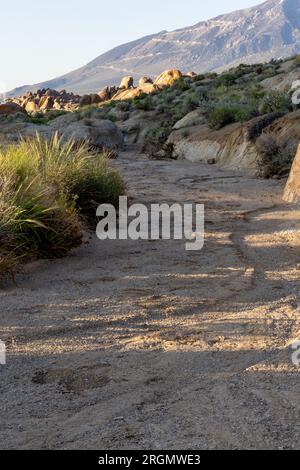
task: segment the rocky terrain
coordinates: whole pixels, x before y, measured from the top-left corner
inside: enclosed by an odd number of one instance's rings
[[[184,75],[178,70],[168,70],[161,74],[154,80],[148,77],[141,77],[138,82],[138,86],[134,86],[134,80],[132,76],[123,77],[119,86],[106,86],[97,93],[87,94],[82,96],[71,93],[67,93],[65,90],[59,91],[51,89],[42,89],[35,92],[28,92],[23,95],[16,97],[7,99],[4,104],[0,105],[0,114],[7,115],[25,111],[29,114],[54,110],[74,111],[82,107],[100,104],[111,100],[118,101],[129,99],[140,96],[142,94],[150,94],[160,90],[164,87],[173,85],[175,81],[180,79]],[[196,75],[191,72],[185,76],[191,76]]]
[[[0,449],[154,449],[192,449],[299,449],[299,370],[293,363],[291,346],[300,335],[299,312],[300,227],[299,208],[281,203],[284,181],[264,180],[246,176],[243,172],[221,171],[215,166],[185,161],[152,161],[133,147],[113,163],[126,179],[128,195],[133,202],[149,204],[153,202],[198,202],[206,204],[206,239],[204,249],[196,253],[185,252],[183,241],[99,241],[94,237],[67,259],[31,263],[16,277],[17,287],[9,280],[0,289],[0,336],[8,346],[7,366],[0,368],[1,380]]]
[[[220,74],[183,74],[177,69],[166,70],[155,81],[143,76],[135,86],[133,75],[124,77],[118,87],[108,86],[97,93],[79,96],[69,94],[61,109],[40,107],[41,100],[68,95],[43,89],[39,97],[33,93],[0,105],[0,149],[7,149],[26,137],[23,173],[28,159],[28,148],[37,132],[46,142],[36,146],[35,154],[42,183],[48,171],[49,196],[55,187],[59,196],[60,171],[51,172],[62,144],[73,138],[77,151],[83,141],[98,156],[105,147],[114,151],[109,167],[119,171],[125,181],[127,194],[131,201],[139,203],[203,203],[205,207],[205,244],[202,252],[186,252],[182,241],[100,241],[88,230],[83,244],[64,259],[31,260],[8,276],[1,277],[0,302],[0,338],[7,344],[7,365],[0,367],[1,380],[0,449],[194,449],[299,449],[299,368],[292,361],[293,345],[300,335],[299,311],[300,223],[299,200],[300,151],[296,152],[300,139],[300,110],[292,102],[291,84],[300,78],[300,58],[241,66]],[[100,167],[95,167],[88,188],[82,187],[84,201],[88,198],[94,208],[97,199],[90,194]],[[52,138],[54,160],[46,167],[44,155]],[[34,101],[39,110],[25,109]],[[1,195],[6,180],[0,182]],[[70,154],[67,146],[63,157]],[[52,137],[61,134],[61,141]]]
[[[35,92],[28,92],[21,96],[8,100],[8,101],[16,104],[23,108],[26,112],[31,113],[41,111],[45,111],[53,109],[58,110],[65,110],[72,111],[78,108],[80,103],[81,97],[72,93],[67,93],[65,90],[59,91],[47,88],[48,89],[40,89]]]
[[[292,56],[300,52],[300,0],[268,0],[260,5],[220,16],[216,18],[170,32],[165,31],[142,38],[127,44],[122,45],[100,56],[85,66],[64,76],[42,83],[13,90],[12,96],[23,94],[27,91],[35,91],[39,88],[45,88],[64,89],[81,94],[97,93],[100,87],[108,84],[117,85],[124,75],[130,75],[137,79],[142,75],[153,77],[165,69],[176,68],[186,72],[193,70],[198,73],[205,73],[209,71],[220,71],[237,65],[241,62],[251,64]]]
[[[122,148],[124,144],[136,144],[152,158],[186,159],[196,163],[200,161],[267,177],[282,177],[288,174],[300,139],[299,110],[292,102],[292,84],[300,79],[300,59],[297,55],[293,59],[274,61],[265,64],[241,65],[220,74],[206,74],[198,75],[192,72],[184,75],[180,70],[173,69],[163,72],[157,78],[141,77],[137,83],[132,76],[123,77],[118,86],[106,86],[97,93],[80,96],[52,90],[42,90],[37,94],[29,93],[22,97],[11,99],[0,106],[0,137],[3,142],[15,142],[20,136],[27,137],[33,136],[38,132],[46,138],[56,132],[63,134],[66,139],[73,137],[79,141],[86,140],[93,148]],[[57,100],[61,100],[58,110]]]

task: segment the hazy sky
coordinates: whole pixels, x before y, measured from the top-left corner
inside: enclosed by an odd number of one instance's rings
[[[260,0],[133,0],[126,1],[121,0],[0,0],[1,10],[1,22],[0,33],[1,55],[0,89],[5,85],[8,90],[20,85],[35,83],[53,78],[78,68],[113,47],[148,34],[188,26],[220,14],[262,3]]]

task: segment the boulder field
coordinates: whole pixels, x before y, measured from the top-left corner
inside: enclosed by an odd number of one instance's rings
[[[119,86],[107,86],[97,93],[81,96],[66,92],[47,89],[39,90],[35,93],[30,92],[23,96],[8,100],[0,105],[1,129],[1,139],[5,142],[16,142],[21,137],[32,137],[38,132],[47,138],[59,131],[67,139],[72,137],[79,141],[86,141],[95,148],[121,149],[124,143],[137,145],[141,150],[145,148],[145,142],[149,133],[162,123],[159,114],[155,109],[146,112],[138,109],[128,112],[116,107],[113,112],[117,125],[110,120],[93,114],[88,118],[78,118],[78,113],[68,113],[53,120],[46,125],[36,124],[25,120],[3,121],[3,116],[10,116],[17,113],[23,115],[54,110],[76,111],[86,106],[95,105],[106,102],[128,100],[144,94],[149,94],[172,85],[183,77],[195,77],[193,72],[183,75],[179,70],[174,69],[163,72],[155,79],[145,76],[141,77],[136,88],[132,76],[123,77]],[[157,151],[157,158],[169,158],[170,149],[172,149],[172,158],[194,162],[215,163],[224,169],[237,170],[256,176],[261,158],[255,139],[249,137],[249,130],[258,118],[244,123],[236,123],[228,125],[219,130],[212,130],[208,126],[201,109],[197,108],[176,122],[165,146]],[[280,141],[300,142],[300,110],[279,116],[263,129],[260,133],[275,135]],[[300,187],[299,183],[300,167],[300,148],[298,150],[284,194],[285,202],[300,202]]]
[[[141,77],[137,87],[134,86],[134,80],[132,76],[127,76],[122,79],[119,86],[106,86],[97,93],[88,94],[81,96],[66,92],[65,90],[59,91],[51,89],[42,89],[35,92],[30,92],[18,97],[8,99],[5,105],[11,105],[7,108],[0,108],[0,114],[5,114],[5,109],[7,109],[7,114],[11,114],[24,111],[30,114],[42,111],[53,110],[60,110],[73,111],[85,106],[96,105],[111,100],[115,100],[119,101],[136,97],[143,93],[148,94],[163,88],[163,87],[172,85],[176,81],[184,76],[179,70],[173,69],[164,72],[154,80],[149,77]],[[193,77],[193,71],[186,76]]]

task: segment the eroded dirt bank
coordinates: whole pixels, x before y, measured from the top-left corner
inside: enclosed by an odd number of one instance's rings
[[[125,174],[130,194],[136,202],[204,202],[206,206],[206,243],[202,252],[186,252],[182,241],[99,242],[96,238],[67,259],[39,263],[26,267],[24,274],[17,276],[18,288],[8,282],[0,292],[0,337],[8,345],[8,365],[0,368],[1,416],[0,447],[26,449],[131,449],[300,448],[299,434],[300,398],[299,371],[292,363],[290,346],[300,335],[299,309],[300,237],[300,211],[281,203],[282,183],[261,181],[218,170],[214,167],[186,162],[167,162],[151,161],[131,153],[126,153],[114,164]]]

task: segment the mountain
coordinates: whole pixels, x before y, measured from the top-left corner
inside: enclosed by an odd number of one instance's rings
[[[12,91],[9,95],[19,95],[29,90],[44,88],[64,89],[82,94],[96,92],[106,85],[116,85],[124,75],[131,75],[136,78],[145,75],[154,76],[169,68],[178,68],[185,72],[192,71],[200,73],[210,71],[218,71],[238,65],[240,62],[247,63],[265,62],[274,58],[288,57],[300,53],[300,0],[269,0],[258,6],[223,15],[207,21],[203,21],[193,26],[176,30],[172,32],[163,31],[117,47],[95,59],[84,67],[53,80],[31,86],[20,87]]]

